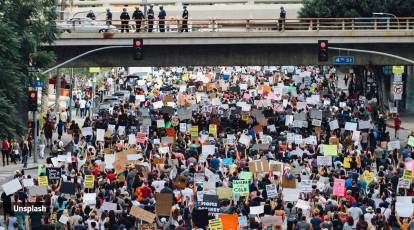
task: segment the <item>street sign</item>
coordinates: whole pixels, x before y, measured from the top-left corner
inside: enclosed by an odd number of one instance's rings
[[[404,73],[404,66],[393,66],[392,69],[392,73],[395,74],[400,74]]]
[[[354,64],[354,56],[334,56],[333,59],[333,64],[342,65]]]
[[[393,86],[394,100],[402,100],[403,89],[403,85],[401,81],[401,83],[394,82]]]
[[[100,67],[90,67],[89,70],[90,73],[99,73],[100,71]]]
[[[41,80],[36,80],[34,85],[36,89],[37,88],[43,88],[44,84],[45,83]]]

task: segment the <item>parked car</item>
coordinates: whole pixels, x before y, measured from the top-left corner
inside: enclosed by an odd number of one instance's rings
[[[64,32],[70,32],[68,33],[75,32],[116,32],[117,30],[115,26],[111,25],[107,26],[105,22],[96,21],[89,18],[84,17],[75,17],[77,18],[72,18],[65,20],[67,21],[59,22],[57,24],[57,28],[63,31]]]

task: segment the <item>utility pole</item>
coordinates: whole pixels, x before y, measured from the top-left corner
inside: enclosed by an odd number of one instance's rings
[[[59,102],[61,87],[61,79],[59,71],[57,71],[55,86],[56,85],[55,103],[55,112],[58,113],[60,106],[59,107]]]

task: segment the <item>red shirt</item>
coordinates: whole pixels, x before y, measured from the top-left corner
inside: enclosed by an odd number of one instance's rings
[[[116,179],[116,175],[113,173],[107,173],[106,176],[111,182],[115,180]]]
[[[150,197],[152,192],[151,188],[148,186],[143,186],[141,189],[142,197],[145,199]]]
[[[10,145],[8,141],[7,140],[3,140],[2,143],[2,150],[6,150],[5,151],[9,149]]]

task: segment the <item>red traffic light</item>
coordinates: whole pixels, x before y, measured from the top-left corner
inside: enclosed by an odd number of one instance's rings
[[[321,42],[320,44],[320,48],[326,48],[326,43],[325,42]]]
[[[136,40],[135,42],[135,46],[138,47],[140,47],[142,44],[140,40]]]
[[[36,98],[36,92],[32,92],[31,91],[30,96],[32,99]]]

